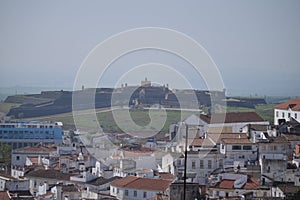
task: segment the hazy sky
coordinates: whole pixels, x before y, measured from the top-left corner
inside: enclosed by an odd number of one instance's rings
[[[77,71],[87,54],[98,44],[110,36],[129,29],[141,27],[160,27],[173,29],[189,35],[202,45],[208,52],[220,70],[226,89],[230,95],[250,94],[269,95],[300,95],[300,1],[273,1],[174,1],[105,1],[7,1],[1,0],[0,5],[0,87],[25,86],[60,88],[72,88]],[[175,66],[184,71],[186,77],[193,87],[200,89],[205,87],[202,80],[196,77],[188,64],[173,56],[160,52],[148,51],[134,53],[117,61],[103,80],[103,86],[113,85],[121,74],[117,67],[128,66],[132,67],[150,62],[156,62]],[[176,88],[176,80],[172,80],[172,76],[167,76],[165,82]],[[151,74],[136,78],[136,82],[148,75],[151,80]]]

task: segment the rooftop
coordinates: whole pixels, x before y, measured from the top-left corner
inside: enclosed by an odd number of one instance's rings
[[[300,98],[295,98],[297,99],[292,99],[283,103],[279,104],[274,106],[275,109],[281,109],[286,110],[290,109],[294,111],[300,111]]]
[[[205,115],[203,114],[197,115],[200,119],[209,124],[220,123],[233,123],[252,122],[261,122],[266,121],[255,112],[232,112],[230,113],[218,113],[210,115]]]
[[[194,146],[201,147],[199,146],[208,147],[212,147],[216,145],[209,139],[207,138],[204,139],[200,138],[196,138],[191,142],[190,146]]]
[[[128,177],[123,178],[112,182],[111,185],[117,187],[121,187],[135,189],[147,190],[154,191],[165,191],[169,186],[172,182],[171,180],[156,179],[150,178],[144,178],[132,176],[128,176]]]
[[[249,139],[245,138],[225,138],[221,140],[223,143],[228,144],[253,144]]]
[[[32,147],[28,146],[28,147],[21,148],[13,150],[13,152],[51,152],[56,151],[56,147],[40,146],[36,147]]]
[[[229,138],[234,139],[245,138],[246,140],[247,136],[245,133],[223,133],[221,134],[208,134],[208,137],[212,139],[213,141],[217,143],[221,141],[222,139]]]
[[[257,189],[259,188],[259,184],[258,179],[252,178],[248,178],[247,182],[244,185],[241,189],[249,189],[249,190],[253,189]],[[230,189],[234,189],[234,184],[235,180],[227,180],[225,179],[221,181],[216,185],[217,188]]]
[[[76,174],[69,174],[63,173],[57,170],[50,169],[48,170],[40,169],[38,170],[32,171],[27,174],[26,177],[34,177],[46,179],[51,179],[66,180],[70,180],[70,176],[74,176]]]

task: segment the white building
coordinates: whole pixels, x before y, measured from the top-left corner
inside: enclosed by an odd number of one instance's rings
[[[110,191],[110,195],[114,196],[118,199],[127,200],[146,200],[150,198],[154,197],[159,193],[164,194],[168,194],[169,190],[169,187],[172,182],[172,180],[168,180],[151,178],[144,178],[132,176],[129,176],[112,182],[111,184]]]
[[[224,162],[225,167],[230,167],[235,166],[235,167],[239,166],[242,167],[248,162],[254,162],[257,160],[258,156],[258,145],[253,143],[247,138],[225,138],[220,140],[220,153],[222,154],[226,157],[225,160],[225,164]]]
[[[21,179],[19,180],[13,177],[1,174],[0,175],[0,191],[27,191],[29,188],[29,180]]]
[[[193,115],[189,117],[185,120],[185,124],[189,126],[190,127],[197,127],[200,132],[200,137],[206,132],[215,132],[222,133],[220,132],[233,133],[239,133],[244,126],[248,124],[270,125],[268,121],[266,121],[257,114],[254,112],[233,112],[231,113],[220,113],[209,115],[200,114],[198,115]]]
[[[223,155],[221,155],[216,151],[211,151],[204,150],[200,151],[189,151],[187,154],[187,174],[188,182],[199,183],[200,185],[204,185],[207,183],[209,175],[216,169],[224,167],[223,166],[223,158],[219,157]],[[184,176],[184,156],[181,157],[176,160],[175,164],[176,174],[178,178],[183,178]]]
[[[300,124],[300,98],[296,98],[298,99],[293,99],[277,105],[274,108],[274,123],[275,125],[279,125],[284,122],[290,121],[291,119],[291,118],[299,122]]]
[[[287,171],[287,167],[289,147],[290,143],[287,141],[285,137],[281,136],[277,137],[269,137],[269,142],[263,142],[259,143],[259,163],[261,166],[262,182],[263,186],[264,184],[267,180],[268,179],[272,179],[275,181],[285,181],[285,179]]]

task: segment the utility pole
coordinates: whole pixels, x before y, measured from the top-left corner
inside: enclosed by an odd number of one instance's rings
[[[186,128],[186,132],[185,145],[185,155],[184,170],[184,198],[183,196],[184,200],[186,200],[186,183],[187,173],[186,175],[187,171],[187,153],[188,137],[188,126],[189,125],[185,124]]]

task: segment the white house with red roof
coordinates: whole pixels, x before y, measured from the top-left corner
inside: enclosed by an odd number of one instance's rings
[[[283,103],[279,104],[274,106],[274,123],[275,125],[279,125],[283,122],[286,122],[291,120],[292,118],[300,123],[300,98],[295,98],[297,99],[292,99]]]
[[[241,130],[241,128],[248,124],[270,125],[269,124],[269,122],[265,120],[256,113],[254,112],[232,112],[228,113],[217,113],[209,115],[201,114],[196,115],[196,114],[192,115],[185,120],[184,123],[190,127],[194,127],[197,126],[199,131],[200,131],[200,136],[205,132],[216,132],[239,133]]]
[[[110,186],[110,195],[114,196],[118,199],[127,200],[146,200],[150,198],[155,197],[158,193],[167,195],[169,192],[169,187],[173,180],[159,178],[161,179],[155,178],[144,178],[133,176],[129,176],[112,182]]]

